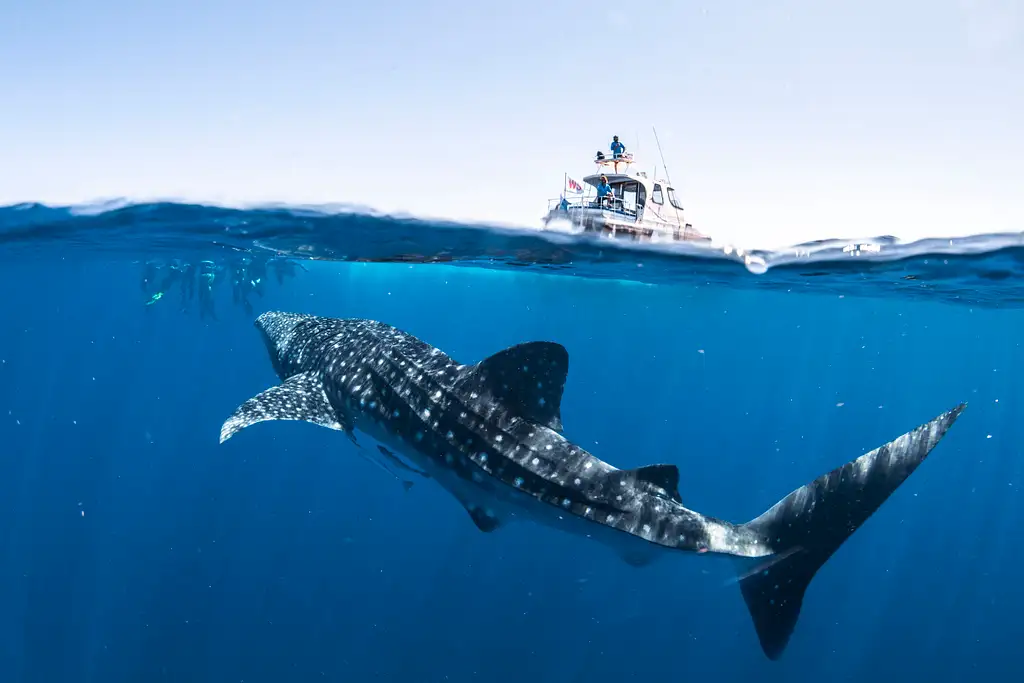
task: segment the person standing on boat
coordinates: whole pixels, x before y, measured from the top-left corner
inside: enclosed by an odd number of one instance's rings
[[[613,196],[611,187],[606,176],[602,175],[599,183],[597,187],[597,196],[599,204],[608,204]]]
[[[615,135],[611,144],[610,149],[613,155],[613,159],[617,159],[621,157],[625,151],[626,148],[624,144],[619,141],[619,137]]]

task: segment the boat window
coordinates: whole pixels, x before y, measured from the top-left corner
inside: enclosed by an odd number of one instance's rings
[[[662,205],[664,201],[662,190],[662,186],[659,184],[655,184],[652,193],[651,201],[656,204]]]
[[[669,200],[673,207],[681,210],[683,208],[678,199],[675,193],[674,188],[669,187],[667,190]]]
[[[623,201],[623,208],[630,210],[635,210],[636,202],[636,189],[637,185],[633,183],[622,185],[622,192],[620,197]]]
[[[611,184],[613,195],[618,201],[617,207],[631,213],[637,211],[637,193],[638,183],[634,182],[619,181]]]

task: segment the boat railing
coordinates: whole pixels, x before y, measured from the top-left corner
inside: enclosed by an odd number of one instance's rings
[[[625,164],[633,164],[635,160],[632,153],[625,152],[617,155],[613,153],[603,153],[603,156],[594,158],[594,162],[599,165],[616,164],[614,163]]]
[[[598,209],[634,218],[638,215],[633,201],[627,206],[623,199],[618,197],[612,197],[601,200],[592,195],[572,198],[564,197],[564,205],[562,197],[548,200],[548,212],[558,210],[560,207],[569,212],[585,209]]]

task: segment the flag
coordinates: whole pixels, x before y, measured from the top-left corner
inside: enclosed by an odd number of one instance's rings
[[[573,192],[580,193],[584,192],[582,186],[578,182],[571,178],[568,178],[567,183],[568,190]]]

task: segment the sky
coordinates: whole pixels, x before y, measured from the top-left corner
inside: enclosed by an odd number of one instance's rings
[[[645,169],[662,165],[652,130],[656,128],[668,170],[692,225],[720,241],[765,248],[824,238],[892,235],[906,239],[1024,230],[1024,0],[644,0],[585,3],[559,0],[479,1],[220,0],[91,0],[0,0],[0,205],[28,201],[65,204],[112,198],[185,200],[232,204],[273,202],[358,205],[384,212],[535,227],[563,188],[563,174],[579,179],[593,171],[593,154],[618,134]]]

